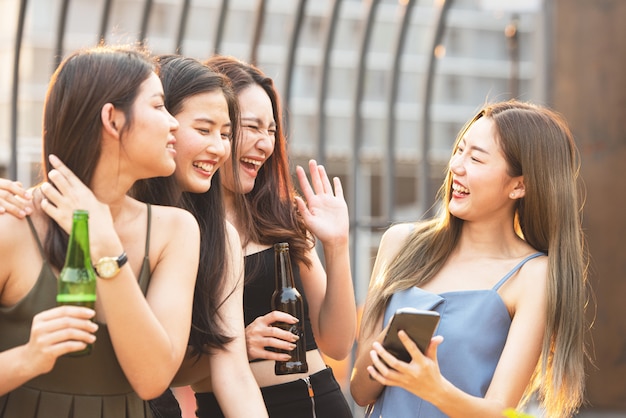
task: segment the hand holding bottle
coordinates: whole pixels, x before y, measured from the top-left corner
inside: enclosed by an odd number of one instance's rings
[[[251,323],[245,329],[247,352],[249,360],[262,359],[280,361],[287,361],[291,356],[277,350],[291,351],[295,348],[298,337],[292,333],[271,325],[277,322],[292,324],[298,323],[298,319],[285,312],[279,311],[273,311],[265,315],[258,317]],[[272,351],[267,349],[275,349]]]
[[[25,351],[25,357],[29,359],[29,364],[31,364],[35,375],[47,373],[51,371],[58,357],[83,349],[94,342],[96,338],[94,334],[99,326],[91,320],[95,315],[95,311],[86,307],[70,306],[59,306],[41,312],[33,317],[29,341],[24,347]]]

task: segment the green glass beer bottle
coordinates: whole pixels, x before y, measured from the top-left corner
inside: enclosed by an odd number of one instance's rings
[[[304,327],[304,303],[301,295],[295,287],[288,243],[279,243],[274,245],[275,257],[275,279],[276,287],[272,297],[272,309],[285,312],[295,317],[299,320],[296,324],[289,324],[280,322],[272,324],[299,336],[299,340],[295,342],[296,348],[290,351],[280,350],[275,350],[283,353],[290,354],[291,358],[287,361],[275,361],[275,375],[281,375],[299,373],[305,373],[309,370],[306,358],[306,345]]]
[[[88,220],[89,215],[87,210],[75,210],[73,214],[73,221],[71,233],[69,239],[65,262],[58,279],[57,305],[70,305],[83,306],[94,309],[96,298],[96,275],[91,260],[89,243]],[[90,353],[92,348],[90,343],[85,349],[70,353],[69,356],[82,356]]]

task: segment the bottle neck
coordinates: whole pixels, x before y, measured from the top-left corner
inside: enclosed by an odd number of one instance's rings
[[[276,288],[291,288],[295,287],[291,261],[288,248],[282,248],[276,250],[275,254],[276,276]]]
[[[88,218],[85,216],[79,215],[81,216],[75,216],[73,220],[72,230],[69,239],[65,263],[65,267],[76,268],[81,268],[85,266],[92,266],[91,262],[89,242],[88,223]]]

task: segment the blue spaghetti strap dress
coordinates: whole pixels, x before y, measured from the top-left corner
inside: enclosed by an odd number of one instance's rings
[[[539,252],[530,255],[521,261],[492,288],[483,290],[455,291],[436,294],[414,287],[394,294],[390,300],[384,314],[384,322],[386,326],[396,310],[405,307],[437,311],[441,318],[435,334],[444,336],[444,341],[438,348],[438,361],[442,375],[458,388],[469,394],[479,397],[484,397],[489,386],[505,344],[511,322],[507,309],[497,290],[528,261],[546,254]],[[447,416],[431,404],[401,388],[388,386],[384,388],[376,402],[367,408],[366,418],[442,418]]]

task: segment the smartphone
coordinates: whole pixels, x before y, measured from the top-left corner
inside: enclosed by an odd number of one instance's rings
[[[398,336],[398,331],[404,330],[407,334],[416,344],[423,354],[429,345],[439,321],[440,317],[439,313],[435,311],[423,310],[412,308],[400,308],[395,312],[383,341],[383,347],[399,359],[406,362],[410,362],[411,358]]]

